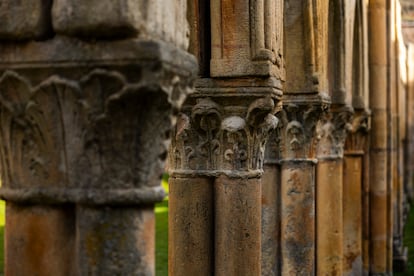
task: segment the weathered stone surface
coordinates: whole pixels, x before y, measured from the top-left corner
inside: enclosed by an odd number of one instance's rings
[[[318,160],[316,176],[316,212],[317,220],[316,229],[317,241],[316,245],[317,261],[316,266],[317,268],[316,275],[342,275],[343,247],[343,221],[342,217],[343,213],[342,202],[343,198],[342,187],[343,183],[342,178],[343,166],[343,162],[341,158],[328,159],[328,158]]]
[[[344,237],[344,250],[343,275],[362,275],[363,268],[362,257],[362,229],[363,225],[361,222],[363,221],[362,198],[362,176],[363,160],[361,155],[346,155],[344,159],[344,173],[343,196],[343,219],[344,231],[343,229]]]
[[[50,0],[19,1],[7,0],[2,0],[0,3],[0,40],[26,40],[47,38],[47,37],[52,35],[50,12],[52,1]]]
[[[109,39],[131,37],[138,37],[146,39],[158,39],[172,43],[184,49],[188,46],[188,41],[189,31],[186,17],[187,3],[183,0],[166,2],[161,0],[143,1],[145,0],[95,0],[86,2],[79,0],[56,0],[53,4],[52,14],[54,28],[57,33],[91,39],[95,38],[102,39]]]
[[[387,150],[388,145],[387,140],[388,134],[387,103],[388,99],[387,92],[387,72],[388,68],[387,35],[387,1],[369,1],[369,38],[370,90],[370,105],[372,112],[372,132],[370,144],[370,163],[371,195],[370,199],[371,211],[371,273],[384,274],[388,272],[387,267],[388,262],[387,241],[389,207],[388,202],[389,194],[387,174],[388,155]]]
[[[317,149],[317,155],[319,159],[338,159],[343,157],[345,141],[347,137],[348,132],[352,129],[352,125],[350,124],[353,113],[353,109],[348,106],[332,106],[330,110],[323,116],[318,126],[317,130],[319,141]]]
[[[158,186],[163,167],[162,160],[166,154],[169,131],[175,119],[169,116],[183,103],[183,99],[189,90],[191,80],[187,81],[186,77],[194,74],[193,69],[186,72],[172,61],[164,62],[163,56],[157,57],[157,44],[153,44],[153,59],[139,64],[139,59],[114,66],[110,69],[104,69],[88,66],[76,66],[77,70],[65,69],[51,76],[48,69],[39,69],[34,77],[30,75],[33,65],[27,65],[27,69],[4,70],[5,67],[13,69],[12,61],[5,61],[0,67],[2,74],[0,81],[2,87],[1,96],[1,116],[9,123],[2,126],[2,137],[16,137],[11,148],[3,148],[2,161],[3,197],[17,201],[36,202],[47,201],[51,203],[78,202],[87,202],[91,204],[127,204],[152,202],[162,199],[162,193]],[[133,42],[128,46],[135,49],[137,53],[146,49],[149,45]],[[91,45],[85,44],[82,48],[90,58],[99,53],[99,49],[84,50]],[[70,57],[60,56],[62,61],[53,65],[57,70],[63,62],[69,63]],[[107,61],[101,60],[101,65],[106,67],[113,62],[111,58]],[[104,193],[102,189],[112,189],[113,193]],[[30,52],[34,52],[39,45],[35,43]],[[131,69],[137,71],[139,75],[128,73]],[[23,52],[16,62],[25,56]],[[43,62],[39,61],[37,66],[42,67]],[[152,128],[154,124],[158,125],[158,129]],[[152,114],[157,122],[151,119]],[[190,64],[194,61],[189,57]]]
[[[272,114],[280,94],[278,90],[272,87],[249,86],[239,87],[232,82],[212,82],[200,83],[195,94],[189,99],[183,108],[183,112],[178,120],[175,135],[169,155],[171,167],[171,172],[175,175],[195,175],[218,176],[222,174],[237,177],[256,177],[261,175],[264,159],[265,144],[272,130],[277,127],[278,119]],[[248,106],[242,96],[249,94]],[[214,87],[220,84],[220,88]]]
[[[169,244],[168,248],[169,258],[168,267],[169,275],[203,275],[207,276],[214,274],[214,268],[213,266],[214,258],[214,190],[213,185],[214,179],[203,177],[193,177],[183,178],[170,176],[169,181],[169,223],[168,234]]]
[[[286,1],[286,6],[284,10],[284,23],[285,45],[288,46],[285,51],[286,79],[285,91],[288,93],[296,93],[301,94],[305,93],[328,92],[327,67],[328,53],[327,49],[328,37],[327,33],[329,2],[325,1],[306,2],[299,0]]]
[[[282,185],[281,190],[281,256],[282,260],[281,275],[315,275],[315,183],[314,179],[315,175],[315,165],[312,161],[306,162],[296,162],[293,160],[290,162],[286,161],[282,161],[281,170]]]
[[[79,275],[143,275],[148,276],[155,275],[155,217],[152,205],[144,208],[128,207],[97,207],[78,206],[76,209],[76,242],[78,270]]]
[[[6,208],[5,249],[5,264],[4,266],[6,275],[41,275],[74,276],[79,274],[76,269],[75,246],[75,213],[72,206],[51,207],[44,205],[21,205],[8,202]]]
[[[281,123],[280,135],[281,189],[281,274],[311,275],[315,274],[315,177],[316,151],[316,126],[323,112],[327,111],[329,100],[319,95],[313,95],[309,97],[295,97],[289,94],[283,104],[284,108],[279,115]]]
[[[316,132],[318,123],[323,113],[327,111],[330,103],[329,98],[323,95],[317,95],[298,97],[291,94],[289,95],[284,95],[283,109],[280,113],[281,128],[280,137],[281,141],[280,154],[282,160],[295,160],[316,159],[316,154],[317,134]]]
[[[170,200],[173,204],[170,210],[171,236],[173,240],[170,257],[170,272],[177,276],[191,271],[207,275],[213,273],[218,275],[241,274],[260,275],[261,267],[261,188],[260,177],[263,172],[264,153],[266,141],[271,133],[277,126],[279,120],[273,115],[281,92],[276,88],[265,84],[272,84],[272,80],[216,80],[210,79],[197,81],[197,90],[185,103],[176,125],[170,150],[169,161],[171,180]],[[211,211],[199,205],[207,202],[215,205]],[[197,236],[190,232],[190,229],[196,229]],[[210,189],[214,180],[214,194]],[[214,247],[214,255],[209,255]],[[184,185],[193,185],[189,189]],[[208,239],[214,243],[209,245]],[[197,207],[191,208],[195,203]]]
[[[370,234],[370,196],[369,169],[369,156],[368,154],[370,122],[370,112],[363,109],[357,109],[353,117],[352,125],[345,143],[344,184],[344,199],[343,203],[344,213],[344,273],[351,275],[358,273],[362,275],[368,275],[370,268]],[[362,264],[360,263],[362,258]]]
[[[262,238],[262,260],[261,265],[262,275],[279,275],[280,269],[280,193],[280,165],[267,163],[270,160],[265,160],[264,171],[262,178],[262,232],[261,230]]]
[[[223,175],[217,178],[214,183],[215,193],[215,270],[214,275],[222,276],[231,275],[261,275],[261,203],[261,190],[260,179],[256,178],[248,179],[236,179]]]
[[[225,1],[221,0],[215,0],[211,2],[211,46],[211,67],[210,72],[213,77],[267,76],[272,76],[282,79],[284,78],[283,57],[283,0],[260,0],[256,1],[238,0]]]

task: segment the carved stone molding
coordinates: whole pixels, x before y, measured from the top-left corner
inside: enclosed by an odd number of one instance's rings
[[[343,157],[345,140],[346,140],[348,132],[352,130],[352,126],[351,124],[352,120],[353,112],[352,108],[347,106],[341,106],[339,107],[332,107],[322,118],[317,128],[317,134],[319,140],[317,150],[317,155],[318,159],[335,159]]]
[[[315,161],[315,163],[317,138],[316,127],[324,112],[327,112],[330,103],[328,97],[320,95],[310,96],[305,96],[301,97],[296,95],[284,95],[283,108],[279,115],[281,123],[280,136],[280,153],[281,161],[297,161],[306,160]]]
[[[281,128],[281,124],[279,124],[277,128],[272,131],[267,142],[265,152],[265,157],[264,164],[271,165],[276,165],[280,164],[280,144],[281,140],[280,138]]]
[[[243,98],[243,94],[236,93],[232,94],[222,93],[216,87],[217,93],[206,94],[200,91],[189,99],[193,105],[189,104],[179,116],[170,152],[170,167],[172,175],[199,175],[216,176],[223,174],[233,177],[255,177],[261,175],[263,167],[265,144],[273,129],[277,128],[278,120],[273,114],[278,100],[269,94],[251,96]]]
[[[10,201],[63,203],[68,202],[95,204],[139,204],[163,200],[163,191],[158,187],[169,144],[170,132],[176,120],[175,116],[188,93],[192,91],[192,82],[195,76],[194,69],[183,67],[179,69],[164,65],[163,60],[153,59],[134,63],[134,67],[117,64],[91,67],[81,64],[62,69],[60,64],[50,63],[46,69],[40,65],[18,66],[13,70],[0,71],[0,147],[2,187],[0,191],[0,197]],[[132,67],[138,75],[133,77]],[[56,65],[59,69],[52,70]]]
[[[345,143],[345,154],[354,154],[361,155],[365,153],[368,145],[368,136],[370,129],[370,120],[371,112],[364,110],[356,110],[353,117],[351,130],[350,130]]]

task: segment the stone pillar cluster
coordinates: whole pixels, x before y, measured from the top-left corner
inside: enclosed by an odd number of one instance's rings
[[[414,158],[414,48],[403,40],[399,0],[213,0],[207,1],[81,0],[18,1],[4,0],[0,5],[0,197],[6,200],[5,271],[6,275],[154,275],[154,204],[163,199],[164,193],[159,184],[164,162],[168,157],[169,181],[169,275],[389,275],[405,268],[408,251],[403,242],[404,227],[410,206],[414,199],[413,169]]]

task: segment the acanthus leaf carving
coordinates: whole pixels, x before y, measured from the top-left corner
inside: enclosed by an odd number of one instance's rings
[[[367,149],[368,137],[370,129],[370,112],[366,110],[356,110],[353,118],[350,131],[348,136],[345,142],[345,153],[363,154]]]
[[[281,160],[293,160],[308,159],[313,160],[316,156],[316,147],[318,140],[316,130],[317,125],[323,114],[327,111],[329,104],[326,99],[319,99],[316,101],[290,102],[289,99],[285,101],[283,110],[279,114],[281,123],[280,132],[280,156]]]
[[[32,187],[99,188],[129,189],[158,186],[168,145],[169,133],[173,121],[171,117],[172,112],[171,93],[178,89],[184,88],[192,82],[178,83],[174,74],[159,74],[170,79],[170,87],[167,87],[168,79],[163,80],[163,86],[145,82],[128,82],[122,71],[112,71],[100,69],[95,69],[78,80],[55,75],[49,76],[37,86],[33,86],[28,79],[14,71],[7,71],[0,77],[0,99],[1,175],[4,187],[16,188]]]
[[[204,165],[199,169],[211,169],[216,167],[218,160],[217,160],[220,150],[221,145],[219,139],[222,116],[220,111],[221,107],[209,98],[197,99],[197,104],[193,107],[191,116],[193,124],[199,136],[198,143],[196,146],[196,150],[199,156],[204,159]]]
[[[210,98],[198,98],[190,113],[180,115],[175,132],[175,139],[172,144],[170,151],[171,173],[205,174],[214,175],[222,173],[231,175],[260,174],[263,166],[265,144],[271,132],[278,125],[278,120],[272,113],[274,109],[274,100],[270,98],[260,98],[256,100],[243,112],[230,112]],[[187,154],[191,152],[191,157]]]
[[[319,141],[317,150],[317,154],[318,158],[341,158],[343,157],[345,141],[349,132],[352,128],[351,124],[353,113],[353,108],[346,106],[342,106],[338,107],[332,107],[325,115],[318,126],[317,133]]]
[[[71,102],[80,95],[79,87],[74,82],[66,81],[58,77],[51,77],[36,87],[32,87],[28,81],[14,72],[8,71],[3,76],[0,82],[1,92],[1,113],[2,121],[1,126],[3,149],[2,155],[4,160],[10,160],[3,166],[3,178],[5,186],[12,186],[16,187],[28,183],[40,186],[51,186],[59,182],[68,185],[71,175],[71,168],[68,163],[69,155],[76,150],[78,143],[76,130],[66,131],[78,123],[81,106],[75,101]],[[11,93],[21,96],[7,97]],[[15,83],[11,87],[8,82]],[[72,147],[71,152],[66,147]]]

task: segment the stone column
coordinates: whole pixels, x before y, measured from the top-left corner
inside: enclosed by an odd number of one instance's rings
[[[264,173],[262,179],[262,275],[280,275],[281,262],[280,257],[280,231],[281,215],[280,210],[281,198],[281,181],[280,152],[280,136],[279,129],[276,129],[270,137],[266,146],[264,168]]]
[[[395,73],[396,80],[395,87],[395,104],[396,106],[395,111],[396,117],[395,132],[396,177],[394,187],[394,200],[395,212],[394,216],[393,243],[392,257],[393,261],[392,267],[394,272],[400,272],[405,270],[407,265],[407,257],[408,250],[404,245],[403,241],[404,235],[404,223],[406,194],[404,190],[405,182],[405,159],[406,127],[406,109],[407,95],[406,91],[407,77],[406,67],[407,61],[407,50],[401,30],[401,7],[399,1],[395,1],[395,6],[394,10],[395,18],[395,64],[396,68]]]
[[[346,186],[348,192],[357,191],[361,194],[362,198],[356,203],[357,207],[362,209],[362,214],[356,213],[361,216],[362,246],[362,254],[363,270],[362,275],[369,275],[370,265],[370,186],[369,153],[368,147],[370,119],[369,102],[369,75],[368,14],[368,7],[369,1],[355,1],[355,25],[348,28],[354,28],[353,36],[352,58],[352,66],[347,70],[350,77],[348,86],[352,93],[352,103],[355,113],[351,131],[346,142],[345,149],[345,159],[350,158],[344,174],[351,181],[349,177],[354,175],[358,180],[361,179],[361,186],[350,182]],[[349,250],[345,247],[347,257],[344,267],[347,271],[355,271],[351,266],[352,262],[359,259],[352,256],[352,252],[355,248],[359,248],[358,241],[358,237],[352,236],[358,231],[352,230],[353,226],[357,226],[357,219],[352,217],[352,212],[353,204],[349,199],[344,204],[344,211],[349,208],[348,214],[350,214],[346,220],[349,228],[350,235],[345,236],[345,242],[350,245]],[[362,162],[361,167],[352,166],[352,161],[358,163],[361,158]],[[353,246],[351,242],[356,240],[357,246]],[[357,170],[361,171],[359,177]],[[359,264],[356,269],[360,269]]]
[[[363,250],[364,242],[368,233],[366,233],[366,226],[364,222],[366,215],[364,211],[366,207],[366,201],[364,173],[366,166],[364,155],[366,151],[369,125],[369,113],[363,110],[356,110],[350,131],[349,136],[346,141],[344,156],[343,208],[344,240],[344,249],[343,253],[344,257],[343,267],[344,271],[344,275],[363,275]]]
[[[284,104],[284,109],[281,116],[282,120],[281,139],[281,232],[281,247],[282,275],[313,275],[315,271],[315,177],[315,167],[317,162],[315,153],[316,137],[316,125],[322,113],[328,109],[328,102],[324,99],[315,97],[313,102],[308,96],[307,102],[303,102],[297,97],[293,98],[285,97]]]
[[[282,63],[283,43],[283,12],[281,0],[252,1],[244,0],[214,0],[212,1],[194,1],[191,17],[195,20],[192,22],[191,41],[192,48],[201,63],[202,71],[196,85],[196,93],[186,101],[175,134],[170,153],[171,162],[170,199],[170,261],[169,274],[174,275],[261,275],[261,208],[262,192],[261,177],[263,170],[265,141],[278,123],[274,113],[280,99],[284,68]],[[207,3],[210,9],[208,16],[200,10],[201,6],[207,8]],[[210,29],[201,26],[211,26],[211,36],[206,34]],[[186,206],[180,202],[193,202]],[[196,236],[193,232],[201,233]]]
[[[285,5],[285,46],[286,77],[285,87],[283,99],[283,110],[281,114],[280,146],[281,194],[280,217],[281,223],[280,243],[281,275],[315,275],[316,271],[316,235],[315,231],[316,223],[315,213],[316,203],[315,191],[316,163],[316,146],[317,142],[316,127],[321,116],[329,107],[330,99],[327,95],[329,90],[328,83],[328,23],[329,1],[308,1],[294,0]]]
[[[171,174],[170,187],[170,257],[169,272],[173,275],[184,275],[189,271],[203,275],[261,275],[261,178],[265,143],[272,130],[277,126],[278,119],[272,114],[279,96],[270,90],[257,98],[246,108],[243,94],[237,92],[238,87],[231,88],[232,82],[227,88],[234,91],[229,99],[224,91],[220,93],[217,84],[225,84],[211,80],[199,80],[197,91],[186,103],[177,125],[170,153]]]
[[[195,59],[185,52],[187,41],[185,32],[187,25],[185,0],[167,4],[157,1],[88,1],[57,1],[34,3],[3,1],[10,9],[4,9],[0,14],[1,21],[8,23],[0,25],[0,37],[8,43],[0,43],[0,129],[2,186],[0,196],[7,201],[6,228],[6,251],[5,272],[10,275],[154,275],[154,222],[153,205],[164,197],[163,189],[159,186],[170,133],[177,111],[192,88],[196,67]]]
[[[343,275],[342,265],[343,259],[343,210],[342,201],[347,199],[343,195],[343,149],[347,133],[350,128],[349,122],[353,113],[352,108],[344,106],[333,107],[324,117],[317,128],[319,140],[317,151],[318,165],[317,163],[316,186],[316,210],[317,224],[316,228],[317,238],[317,275]]]
[[[387,27],[386,0],[379,1],[370,1],[369,6],[369,40],[370,98],[370,105],[372,113],[372,124],[370,144],[370,187],[371,195],[370,199],[371,221],[371,273],[375,275],[385,275],[387,272],[387,225],[388,208],[387,201],[388,196],[387,179],[387,137],[388,133],[387,114],[387,68],[388,64],[387,53]]]
[[[398,64],[396,28],[396,18],[395,7],[396,1],[388,0],[387,3],[387,39],[388,61],[388,76],[387,99],[387,106],[388,110],[387,117],[388,130],[387,137],[388,148],[387,171],[387,191],[388,189],[387,198],[387,273],[391,273],[393,270],[394,237],[396,233],[398,217],[397,204],[398,192],[398,152],[397,148],[398,140],[398,112],[397,107],[398,95]]]

